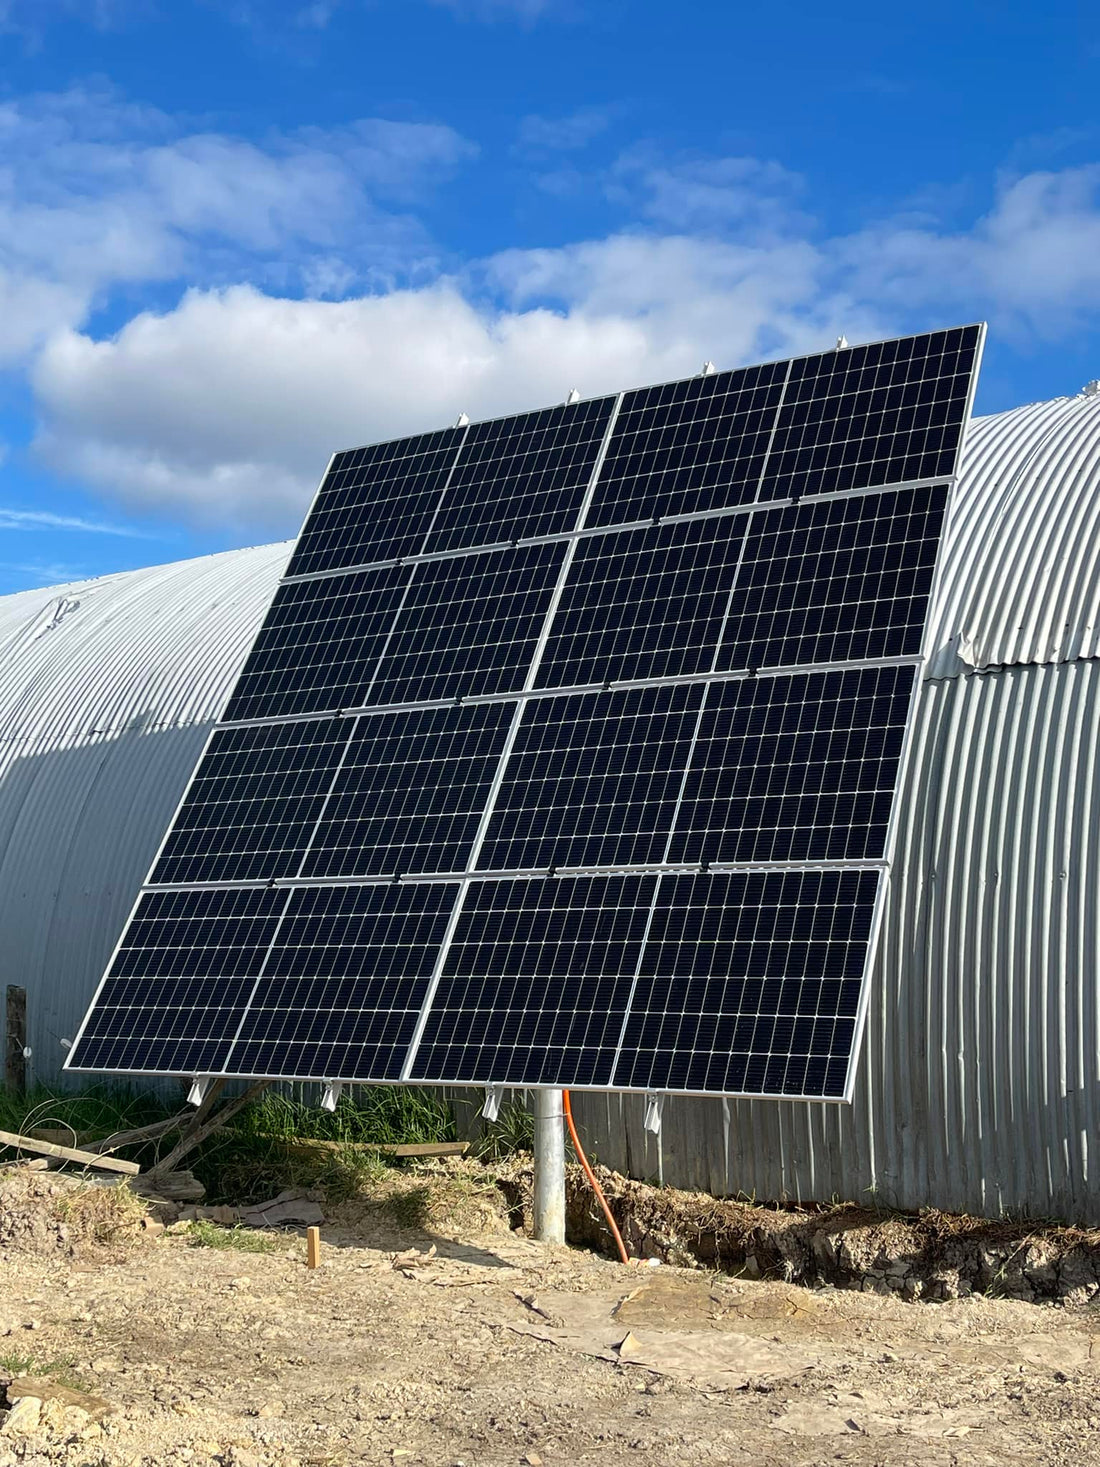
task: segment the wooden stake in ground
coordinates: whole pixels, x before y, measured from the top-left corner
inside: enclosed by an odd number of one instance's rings
[[[307,1229],[307,1268],[316,1269],[320,1264],[320,1252],[321,1248],[319,1227],[312,1226]]]

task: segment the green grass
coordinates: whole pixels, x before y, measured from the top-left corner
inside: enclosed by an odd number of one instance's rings
[[[478,1159],[488,1161],[501,1161],[518,1152],[532,1153],[534,1144],[533,1135],[534,1119],[531,1111],[519,1102],[510,1100],[501,1105],[497,1119],[489,1123],[483,1123],[483,1130],[471,1149],[471,1154]]]
[[[32,1376],[51,1379],[74,1390],[87,1392],[90,1388],[88,1382],[77,1370],[78,1360],[74,1355],[63,1355],[48,1359],[18,1352],[0,1355],[0,1367],[14,1376]]]
[[[15,1376],[20,1376],[33,1373],[35,1365],[35,1356],[18,1352],[0,1354],[0,1367]]]
[[[438,1093],[409,1087],[352,1087],[345,1091],[333,1113],[322,1111],[316,1102],[307,1104],[300,1094],[265,1093],[182,1162],[206,1185],[208,1202],[242,1204],[266,1201],[286,1187],[320,1188],[331,1201],[339,1201],[367,1188],[397,1163],[377,1153],[356,1149],[373,1145],[454,1140],[456,1135],[452,1108]],[[74,1094],[41,1087],[22,1097],[0,1089],[0,1128],[24,1133],[36,1128],[69,1129],[74,1139],[97,1139],[167,1119],[185,1109],[182,1088],[178,1101],[105,1083]],[[530,1149],[530,1119],[520,1105],[508,1106],[480,1143],[480,1155],[499,1157],[517,1149]],[[169,1151],[179,1138],[173,1132],[159,1141],[123,1150],[120,1154],[147,1167]],[[345,1143],[347,1150],[311,1152],[293,1145],[294,1140],[319,1139]]]
[[[277,1249],[276,1241],[264,1235],[242,1227],[225,1227],[206,1220],[196,1220],[189,1224],[187,1234],[190,1247],[209,1248],[220,1250],[233,1250],[250,1253],[270,1253]]]
[[[74,1137],[104,1137],[118,1131],[134,1129],[165,1119],[182,1107],[182,1093],[179,1107],[170,1107],[160,1098],[148,1092],[137,1092],[122,1086],[105,1084],[93,1086],[79,1093],[70,1093],[39,1085],[21,1096],[0,1086],[0,1129],[24,1134],[36,1128],[68,1129]]]

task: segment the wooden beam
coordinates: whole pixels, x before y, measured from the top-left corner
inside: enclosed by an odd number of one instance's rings
[[[182,1158],[225,1124],[244,1107],[267,1088],[271,1082],[265,1079],[253,1084],[241,1095],[230,1100],[218,1111],[196,1126],[193,1122],[190,1128],[184,1133],[176,1147],[163,1159],[159,1161],[144,1174],[150,1179],[171,1173]],[[205,1101],[196,1116],[202,1115]],[[220,1086],[225,1082],[214,1082]]]
[[[430,1143],[376,1143],[344,1142],[307,1138],[291,1138],[269,1137],[273,1140],[285,1139],[287,1145],[291,1147],[332,1151],[352,1150],[361,1151],[377,1151],[399,1157],[411,1158],[415,1157],[426,1158],[464,1155],[469,1148],[469,1141],[453,1141]]]
[[[63,1146],[0,1130],[0,1145],[79,1163],[92,1167],[137,1176],[141,1170],[138,1164],[113,1157],[101,1156],[76,1148]]]
[[[6,1012],[5,1025],[6,1045],[4,1078],[6,1089],[20,1096],[26,1092],[27,1066],[25,1052],[27,1046],[26,1029],[26,989],[15,985],[8,985],[6,991]]]

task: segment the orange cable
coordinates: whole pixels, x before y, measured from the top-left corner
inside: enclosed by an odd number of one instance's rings
[[[624,1264],[629,1264],[630,1260],[621,1235],[602,1189],[581,1145],[572,1115],[569,1089],[562,1089],[564,1115],[575,1152],[580,1163],[602,1208],[618,1249],[621,1260]]]

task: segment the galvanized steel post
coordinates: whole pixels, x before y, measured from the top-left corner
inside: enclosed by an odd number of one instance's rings
[[[562,1091],[558,1089],[539,1089],[534,1092],[534,1236],[541,1241],[561,1244],[565,1242],[565,1162]]]

